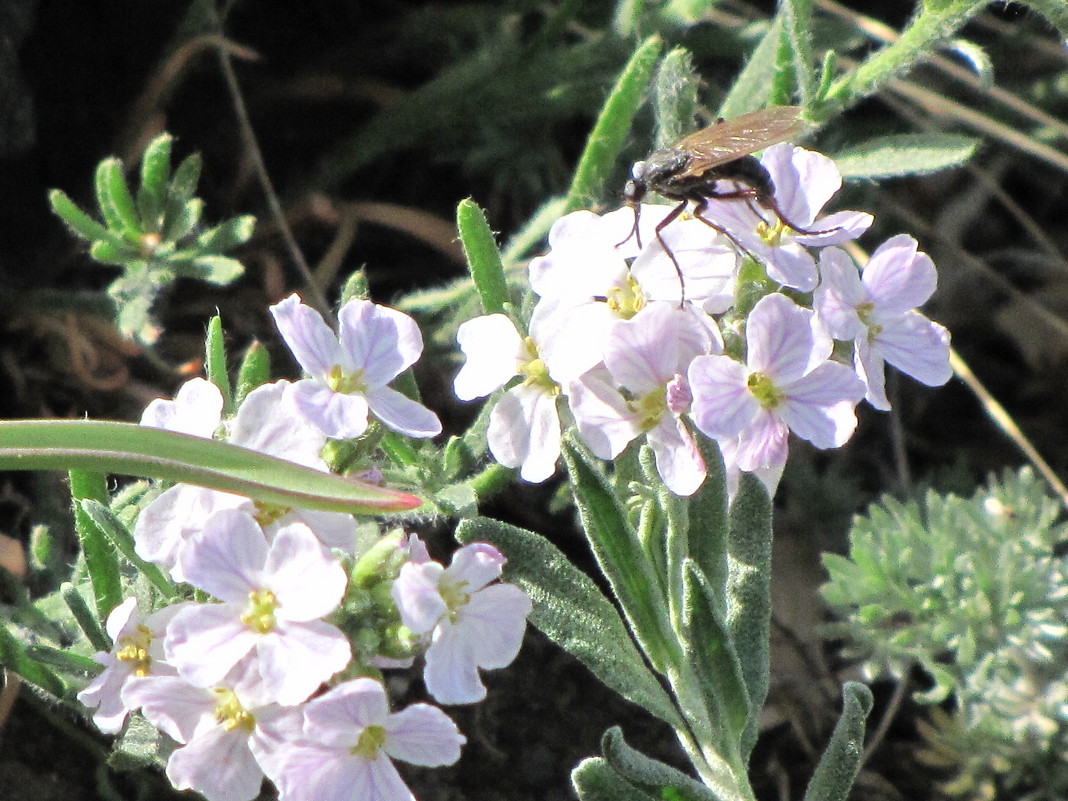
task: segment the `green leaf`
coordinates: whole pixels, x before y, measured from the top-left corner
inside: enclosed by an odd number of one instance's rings
[[[76,205],[62,190],[54,189],[49,192],[49,202],[54,212],[58,215],[74,234],[92,242],[99,240],[105,241],[116,246],[122,244],[122,240],[107,228],[91,218]]]
[[[89,250],[90,257],[99,262],[106,264],[125,267],[132,262],[143,261],[143,256],[129,245],[121,241],[117,242],[110,238],[106,240],[98,240],[93,242]]]
[[[365,514],[404,511],[416,508],[421,502],[414,496],[311,469],[234,445],[133,424],[79,420],[48,420],[40,421],[0,421],[0,469],[8,470],[80,468],[194,484],[288,507]]]
[[[502,254],[505,263],[511,265],[520,260],[542,241],[554,222],[565,214],[567,210],[567,197],[557,197],[546,201],[524,225],[519,231],[510,238]]]
[[[244,267],[240,261],[225,256],[201,256],[196,258],[190,263],[175,266],[177,275],[203,280],[217,285],[224,286],[234,281],[244,273]]]
[[[170,172],[171,146],[174,138],[165,133],[157,136],[149,143],[144,152],[141,164],[141,183],[137,195],[137,206],[143,229],[149,233],[160,234],[163,227]]]
[[[105,505],[109,502],[105,475],[100,471],[100,466],[69,470],[70,489],[74,508],[75,526],[92,584],[98,619],[102,622],[122,600],[122,589],[120,568],[116,552],[106,536],[95,523],[82,509],[80,502],[89,498]]]
[[[718,115],[726,119],[765,107],[768,103],[776,71],[776,62],[782,34],[783,16],[777,14],[719,107]]]
[[[174,172],[168,189],[167,202],[168,216],[184,207],[188,201],[193,198],[199,181],[202,167],[202,159],[199,154],[195,153],[185,158]]]
[[[784,43],[788,49],[789,66],[788,71],[791,75],[793,84],[790,88],[796,87],[802,105],[807,106],[813,98],[815,90],[814,59],[812,48],[812,38],[811,27],[812,5],[811,0],[783,0],[780,15],[784,17]],[[776,100],[787,105],[792,99],[793,92],[788,91]]]
[[[221,254],[248,241],[253,234],[257,218],[251,215],[244,215],[232,218],[206,231],[198,236],[196,240],[196,246],[202,250],[205,255]]]
[[[0,620],[0,665],[11,670],[30,683],[57,697],[63,697],[66,692],[66,685],[57,675],[27,655],[24,645],[11,630],[5,621]]]
[[[843,713],[837,724],[827,747],[806,790],[804,801],[846,801],[860,766],[864,750],[864,740],[867,718],[873,706],[872,694],[865,685],[850,681],[843,688]]]
[[[582,447],[572,436],[564,438],[562,449],[583,528],[600,567],[611,586],[639,643],[655,668],[662,673],[676,656],[677,646],[673,640],[668,612],[658,589],[658,580],[622,507],[611,487]]]
[[[138,241],[143,233],[140,219],[124,175],[122,162],[116,158],[106,158],[99,163],[96,174],[96,186],[98,203],[109,228],[123,233],[125,237],[133,241]]]
[[[738,655],[748,693],[750,714],[741,742],[742,759],[747,759],[757,739],[760,715],[768,690],[770,663],[771,568],[772,514],[770,499],[762,482],[750,473],[742,473],[738,492],[730,509],[726,619],[731,641]]]
[[[609,95],[589,136],[567,193],[564,211],[571,211],[590,206],[601,199],[608,175],[612,172],[619,154],[629,133],[633,118],[639,108],[661,50],[661,40],[657,37],[650,37],[641,44],[628,62]]]
[[[575,567],[559,549],[540,535],[485,518],[460,521],[455,537],[464,544],[480,541],[494,544],[509,560],[505,568],[505,578],[525,591],[535,604],[530,622],[590,669],[604,684],[676,728],[683,724],[671,700],[648,668],[632,641],[616,609],[600,591],[592,579]]]
[[[189,235],[199,223],[203,213],[204,205],[203,201],[198,198],[192,198],[173,211],[168,210],[165,224],[161,235],[164,241],[178,242]]]
[[[60,588],[61,594],[75,620],[86,636],[90,644],[98,651],[107,651],[111,649],[112,643],[95,614],[91,611],[82,594],[73,584],[66,582]]]
[[[721,602],[694,560],[687,560],[684,566],[683,648],[688,662],[694,667],[712,720],[722,731],[720,750],[730,749],[739,742],[752,712],[739,658],[727,628]]]
[[[176,598],[178,594],[172,581],[154,564],[145,561],[136,553],[134,539],[126,527],[110,509],[95,500],[87,499],[80,502],[80,509],[89,517],[115,548],[128,561],[159,591],[164,598],[171,599]]]
[[[978,139],[962,135],[946,133],[892,135],[873,139],[836,154],[834,160],[844,178],[852,179],[897,177],[918,174],[925,174],[960,165],[971,158],[980,143]]]
[[[687,553],[694,561],[720,604],[725,604],[725,598],[728,568],[727,563],[728,537],[728,504],[726,471],[718,445],[708,437],[698,435],[693,437],[697,443],[707,471],[706,479],[698,490],[691,496],[688,507]]]
[[[246,350],[238,369],[236,386],[235,406],[239,406],[244,400],[248,393],[270,380],[271,373],[270,356],[266,348],[259,341],[253,341]]]
[[[602,751],[607,762],[613,769],[630,783],[657,798],[668,798],[679,801],[722,801],[741,797],[736,788],[721,787],[713,789],[670,766],[646,756],[628,746],[619,727],[613,727],[605,732],[602,738]]]
[[[223,413],[225,418],[234,411],[234,404],[228,372],[224,334],[220,315],[215,315],[209,320],[205,344],[205,370],[207,379],[219,389],[224,402]]]
[[[482,308],[485,314],[501,313],[509,299],[509,294],[502,261],[494,236],[484,213],[472,199],[464,199],[457,206],[457,223],[460,239],[472,278],[480,297]]]
[[[579,763],[571,773],[571,782],[580,801],[656,801],[656,797],[638,789],[621,777],[603,758],[596,757],[586,759]]]
[[[670,147],[696,127],[694,122],[697,104],[697,89],[700,79],[695,71],[691,54],[684,48],[674,48],[663,59],[657,71],[655,83],[656,132],[655,145],[657,149]]]

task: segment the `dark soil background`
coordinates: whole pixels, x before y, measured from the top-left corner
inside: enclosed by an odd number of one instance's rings
[[[252,169],[210,39],[189,35],[203,25],[202,0],[0,0],[0,418],[83,417],[135,420],[148,399],[169,393],[201,368],[204,323],[219,308],[235,356],[255,337],[269,344],[281,374],[295,370],[275,339],[265,308],[301,285]],[[602,35],[614,12],[609,2],[586,2],[560,27],[545,26],[555,5],[530,2],[417,3],[331,0],[307,2],[237,2],[225,25],[250,117],[290,224],[309,263],[335,260],[339,277],[364,267],[375,300],[394,304],[407,291],[432,288],[465,274],[451,228],[458,200],[473,196],[505,241],[547,199],[565,190],[595,113],[635,43]],[[940,290],[926,311],[953,331],[954,345],[1063,476],[1068,336],[1057,326],[1068,303],[1064,254],[1068,234],[1065,171],[990,140],[969,166],[922,178],[850,186],[835,205],[872,210],[879,219],[868,246],[904,230],[914,234],[940,267]],[[796,447],[777,501],[775,669],[771,697],[752,770],[761,799],[798,799],[838,715],[840,683],[856,676],[814,632],[825,616],[817,594],[820,551],[842,550],[850,516],[883,492],[906,492],[921,484],[968,492],[989,471],[1023,461],[960,382],[930,391],[906,380],[893,383],[894,415],[863,410],[859,433],[843,451],[825,455]],[[97,296],[117,272],[92,262],[47,206],[47,191],[57,186],[91,209],[93,167],[109,154],[136,165],[143,145],[163,129],[177,136],[176,157],[199,150],[206,161],[200,189],[211,223],[241,212],[258,215],[257,234],[237,255],[247,274],[227,289],[181,281],[156,307],[166,331],[152,355],[117,335]],[[450,768],[406,773],[421,801],[561,801],[572,797],[568,774],[580,759],[597,754],[603,730],[619,724],[631,745],[685,770],[685,761],[669,730],[598,684],[577,662],[532,630],[516,665],[486,676],[490,699],[476,707],[451,710],[469,740],[461,762]],[[78,721],[59,718],[24,688],[0,734],[0,800],[85,801],[100,798],[99,739]],[[1012,4],[995,6],[965,32],[990,54],[998,83],[1062,120],[1068,103],[1068,60],[1042,22]],[[713,108],[753,42],[749,25],[771,9],[729,2],[708,23],[661,33],[692,50],[705,81],[701,96]],[[864,770],[854,795],[866,799],[928,799],[939,777],[915,762],[916,720],[924,713],[905,702]],[[876,135],[902,130],[962,129],[947,111],[890,91],[850,111],[819,143],[831,151]],[[8,474],[0,477],[0,531],[24,542],[38,521],[68,531],[65,488],[56,476]],[[511,487],[487,512],[548,535],[586,569],[591,560],[570,516],[545,513],[556,487]],[[431,356],[421,378],[426,398],[455,434],[474,414],[447,396],[455,362]],[[983,92],[962,88],[933,67],[921,67],[910,84],[998,117],[1007,113]],[[470,69],[475,53],[503,65],[461,92],[441,78]],[[858,0],[850,8],[900,28],[911,6]],[[888,711],[891,684],[877,683],[872,730]],[[635,158],[647,147],[651,119],[640,117],[631,144]],[[404,704],[423,698],[418,681],[392,688]],[[125,798],[148,797],[126,777],[109,779]],[[829,31],[845,25],[825,2],[816,6]],[[447,530],[428,533],[439,555],[450,547]],[[851,56],[860,58],[871,46],[853,33]]]

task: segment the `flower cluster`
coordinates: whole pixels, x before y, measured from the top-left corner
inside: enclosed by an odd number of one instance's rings
[[[491,411],[488,433],[490,450],[501,464],[518,468],[523,479],[537,483],[552,476],[560,453],[560,430],[573,422],[582,440],[598,458],[614,459],[633,441],[645,436],[665,485],[680,496],[693,494],[707,473],[687,421],[719,444],[733,488],[741,471],[754,472],[774,491],[785,464],[789,431],[824,449],[842,446],[856,427],[855,407],[865,397],[875,408],[889,409],[884,386],[885,362],[933,387],[950,379],[948,331],[916,310],[935,290],[935,267],[910,236],[895,236],[878,248],[862,271],[841,246],[862,234],[873,222],[870,214],[845,210],[822,217],[822,210],[841,185],[841,175],[827,156],[787,144],[767,148],[760,161],[773,181],[779,216],[752,200],[710,199],[703,210],[662,225],[672,207],[649,205],[599,215],[581,210],[556,221],[549,234],[550,252],[529,264],[530,284],[538,299],[524,333],[503,313],[481,317],[462,324],[457,337],[467,360],[454,382],[457,396],[468,401],[507,387]],[[837,360],[852,346],[852,365]]]
[[[264,776],[274,783],[283,801],[404,801],[412,797],[391,760],[426,766],[452,765],[466,740],[445,712],[430,704],[415,704],[392,714],[379,669],[410,666],[422,654],[427,692],[441,704],[472,704],[486,696],[478,670],[505,667],[517,654],[532,602],[519,588],[498,582],[505,559],[494,547],[480,542],[458,549],[448,567],[432,560],[418,537],[395,532],[360,550],[353,516],[268,506],[240,496],[178,484],[164,491],[141,512],[133,534],[138,555],[165,568],[186,591],[180,600],[142,615],[133,596],[112,611],[105,626],[114,646],[93,658],[104,668],[79,695],[102,732],[118,733],[135,711],[178,745],[167,760],[167,776],[177,789],[194,789],[211,801],[248,801],[259,794]],[[340,333],[336,336],[319,315],[292,296],[271,309],[284,338],[310,377],[295,383],[278,381],[250,391],[232,419],[222,420],[223,399],[216,386],[200,378],[186,383],[172,401],[153,401],[141,423],[200,437],[220,436],[233,443],[326,471],[320,453],[328,438],[358,437],[368,430],[370,414],[391,429],[416,437],[432,436],[441,430],[435,414],[387,385],[419,357],[423,346],[416,324],[405,314],[361,300],[350,301],[340,311]]]

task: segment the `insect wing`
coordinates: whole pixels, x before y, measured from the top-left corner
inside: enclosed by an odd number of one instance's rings
[[[772,145],[789,140],[805,130],[807,126],[800,116],[801,108],[794,106],[780,106],[748,113],[715,124],[686,136],[672,149],[688,153],[689,159],[685,169],[673,177],[679,179],[699,176],[715,167],[749,155]]]

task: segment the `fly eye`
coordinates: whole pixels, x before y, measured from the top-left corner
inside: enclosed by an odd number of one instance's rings
[[[647,163],[644,161],[636,161],[631,168],[631,178],[635,181],[643,181],[645,176]]]

